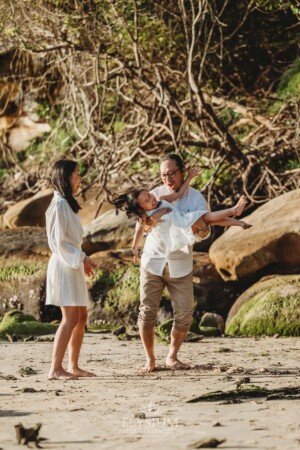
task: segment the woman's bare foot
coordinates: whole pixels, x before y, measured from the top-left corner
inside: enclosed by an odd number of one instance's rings
[[[145,366],[140,369],[139,370],[140,373],[150,373],[154,371],[156,366],[155,365],[155,359],[150,359],[146,362]]]
[[[65,369],[60,369],[58,370],[50,370],[48,377],[49,380],[63,380],[61,381],[68,380],[77,380],[78,378],[77,376],[71,373],[64,370]]]
[[[241,221],[241,226],[244,230],[248,229],[252,227],[252,225],[247,223],[243,221]]]
[[[241,215],[247,203],[247,200],[245,196],[243,194],[235,206],[232,208],[234,215],[239,216]]]
[[[187,370],[191,369],[191,366],[188,364],[182,362],[177,358],[169,357],[169,355],[166,359],[166,366],[174,370]]]
[[[81,368],[78,368],[74,369],[68,369],[68,371],[72,374],[77,377],[96,377],[96,375],[95,373],[80,369]]]

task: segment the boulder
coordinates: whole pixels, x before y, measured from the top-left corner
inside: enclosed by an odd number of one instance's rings
[[[224,333],[225,327],[225,323],[223,317],[217,314],[213,313],[205,313],[202,317],[200,323],[200,331],[202,327],[211,327],[216,328],[222,333],[220,334]]]
[[[85,249],[91,254],[102,250],[123,248],[130,246],[134,234],[135,220],[127,218],[126,213],[122,211],[117,215],[114,210],[110,210],[94,220],[91,223],[84,226]]]
[[[17,310],[13,310],[4,315],[0,323],[0,339],[4,339],[11,335],[22,336],[20,337],[30,336],[50,334],[55,333],[57,329],[58,325],[51,324],[47,323],[42,323],[36,320],[33,316],[29,315]]]
[[[29,145],[31,140],[41,136],[45,133],[51,131],[51,126],[47,123],[36,122],[32,120],[28,115],[23,114],[16,119],[13,117],[7,117],[7,121],[14,120],[8,129],[6,134],[8,143],[11,148],[17,152],[26,149]]]
[[[45,213],[53,197],[53,188],[42,190],[42,191],[25,200],[22,200],[9,207],[3,216],[3,221],[6,227],[13,229],[26,226],[33,227],[37,226],[41,227],[45,227]],[[83,225],[88,224],[92,221],[97,213],[102,214],[113,208],[112,205],[105,200],[103,195],[98,198],[98,190],[94,189],[89,189],[76,197],[81,207],[79,214]]]
[[[173,328],[173,319],[169,319],[163,323],[159,324],[156,331],[157,331],[158,336],[163,340],[169,341],[172,328]]]
[[[249,285],[243,281],[229,282],[225,282],[220,275],[213,264],[208,254],[203,252],[194,252],[193,256],[194,258],[193,272],[194,292],[195,301],[196,303],[194,315],[199,321],[203,314],[203,311],[213,311],[225,317],[227,315],[230,308],[236,299]]]
[[[246,291],[237,301],[230,312],[226,325],[225,333],[229,335],[238,336],[255,336],[266,335],[271,336],[277,334],[287,336],[300,336],[300,275],[296,276],[275,276],[264,279],[257,283]]]
[[[275,287],[287,285],[291,284],[291,285],[299,283],[300,279],[300,275],[273,275],[264,277],[246,290],[246,291],[239,296],[232,306],[228,313],[226,321],[226,326],[230,322],[232,318],[236,315],[241,307],[255,296],[261,292],[266,291]]]
[[[25,200],[20,201],[13,205],[8,208],[3,217],[3,221],[7,227],[12,229],[21,227],[30,226],[36,227],[37,226],[41,227],[45,227],[45,213],[51,201],[53,194],[53,189],[46,189]]]
[[[238,227],[231,227],[219,238],[212,245],[209,252],[210,258],[218,271],[224,280],[236,280],[251,275],[267,266],[273,264],[291,271],[300,268],[300,188],[273,199],[259,208],[247,217],[247,221],[254,226],[250,229],[244,230]]]
[[[0,232],[0,258],[7,258],[11,259],[13,257],[19,259],[29,259],[36,258],[40,260],[44,260],[50,257],[51,253],[49,248],[45,228],[33,227],[29,228],[12,229],[7,229]]]
[[[41,308],[41,299],[44,295],[45,291],[46,269],[46,263],[32,260],[17,260],[13,258],[1,262],[0,273],[0,314],[3,314],[9,310],[17,308],[33,316],[37,319],[41,318],[40,312]]]

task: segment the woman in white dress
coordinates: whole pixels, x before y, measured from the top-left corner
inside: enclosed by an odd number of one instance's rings
[[[51,175],[51,181],[55,190],[53,198],[46,214],[46,226],[48,241],[52,254],[48,265],[46,293],[46,304],[60,306],[62,313],[62,320],[55,336],[51,367],[47,378],[63,380],[95,376],[92,372],[80,369],[78,365],[79,355],[83,340],[87,318],[88,295],[85,276],[91,276],[96,263],[82,252],[81,247],[83,236],[83,230],[78,213],[80,207],[74,196],[77,192],[81,182],[81,178],[79,168],[76,162],[68,160],[59,160],[54,165]],[[69,359],[67,372],[62,366],[65,353],[69,345]]]

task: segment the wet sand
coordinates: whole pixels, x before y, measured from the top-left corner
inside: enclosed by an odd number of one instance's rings
[[[14,425],[21,422],[26,428],[42,422],[41,435],[49,440],[40,443],[46,449],[87,450],[110,449],[185,449],[195,441],[208,437],[227,440],[217,448],[245,450],[295,450],[300,448],[300,400],[267,400],[263,398],[245,400],[236,404],[220,404],[223,402],[187,403],[191,399],[212,391],[234,389],[238,380],[244,376],[250,377],[250,383],[262,387],[270,388],[293,386],[300,386],[300,338],[261,338],[257,339],[207,338],[197,343],[185,343],[180,354],[182,360],[191,362],[193,369],[188,371],[173,371],[162,367],[151,375],[140,375],[136,369],[145,361],[140,340],[122,342],[110,334],[89,334],[85,336],[81,357],[82,367],[96,372],[98,377],[65,382],[47,380],[53,342],[0,343],[0,447],[5,450],[21,449],[16,442]],[[159,366],[163,364],[167,349],[163,344],[157,344],[156,349]],[[19,369],[30,366],[37,374],[20,376]],[[25,388],[33,388],[36,392],[21,392]],[[9,375],[15,376],[17,380],[7,379]]]

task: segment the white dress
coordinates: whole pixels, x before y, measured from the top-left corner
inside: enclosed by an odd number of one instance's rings
[[[147,215],[150,216],[162,208],[170,208],[172,211],[166,214],[162,218],[163,222],[159,222],[154,226],[161,236],[166,246],[168,254],[178,250],[188,253],[189,251],[188,246],[193,245],[197,240],[191,228],[194,223],[203,215],[208,212],[206,209],[188,212],[182,212],[172,204],[164,200],[161,200],[158,208],[147,212]]]
[[[65,198],[55,190],[54,196],[49,207],[46,212],[46,226],[48,241],[52,254],[48,265],[47,274],[46,297],[46,304],[60,306],[88,306],[88,294],[85,277],[83,263],[85,255],[81,250],[81,246],[83,238],[83,230],[78,213],[74,213],[72,209]]]

